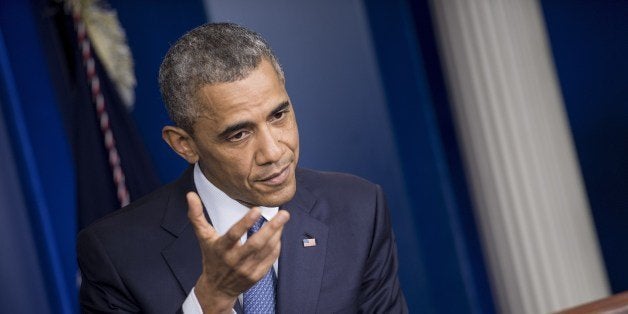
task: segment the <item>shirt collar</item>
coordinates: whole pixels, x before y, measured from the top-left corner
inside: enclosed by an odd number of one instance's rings
[[[243,205],[226,194],[209,181],[202,172],[197,162],[194,167],[194,182],[201,200],[211,220],[213,226],[219,235],[223,235],[251,209]],[[267,207],[259,206],[263,217],[269,222],[278,212],[278,207]]]

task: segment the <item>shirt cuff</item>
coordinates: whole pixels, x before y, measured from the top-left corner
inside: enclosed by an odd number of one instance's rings
[[[195,294],[194,287],[193,287],[191,291],[188,295],[182,306],[182,312],[185,314],[202,314],[203,312],[200,304]],[[235,310],[233,308],[232,310],[232,314],[237,314]]]
[[[185,314],[202,314],[203,312],[200,304],[195,294],[194,289],[193,287],[190,293],[189,293],[182,306],[182,312]]]

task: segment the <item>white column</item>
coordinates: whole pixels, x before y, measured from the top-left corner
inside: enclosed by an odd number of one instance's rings
[[[562,309],[608,295],[609,288],[562,100],[560,93],[539,5],[536,0],[433,0],[431,8],[434,15],[458,135],[460,139],[491,282],[498,311],[504,313],[542,313]]]

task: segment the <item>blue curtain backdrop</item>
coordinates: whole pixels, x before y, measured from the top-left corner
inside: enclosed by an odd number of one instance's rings
[[[3,253],[0,263],[0,282],[4,283],[0,288],[0,312],[7,313],[35,312],[44,314],[52,313],[47,296],[43,271],[38,263],[38,256],[34,229],[29,221],[28,210],[24,200],[18,172],[15,155],[11,146],[10,139],[2,110],[0,110],[0,172],[2,176],[0,183],[0,249]]]
[[[75,237],[78,230],[98,218],[120,207],[109,163],[110,154],[104,149],[103,138],[92,101],[93,95],[78,48],[72,21],[60,2],[34,0],[29,2],[2,2],[2,49],[2,107],[19,173],[22,194],[13,198],[24,200],[30,221],[30,232],[34,237],[37,254],[33,261],[39,261],[42,278],[31,275],[18,294],[27,296],[30,291],[25,288],[31,285],[44,289],[48,302],[47,308],[54,313],[77,313],[77,283],[80,279],[75,262]],[[105,100],[108,125],[112,132],[126,185],[132,201],[151,191],[159,185],[157,177],[129,115],[96,57],[93,53],[96,74],[99,78],[101,94]],[[38,312],[43,303],[22,303],[20,312]],[[21,299],[7,301],[8,309]],[[23,254],[30,252],[26,244]]]
[[[76,232],[75,209],[75,187],[69,147],[62,126],[40,39],[30,2],[24,1],[0,1],[0,102],[13,153],[14,166],[18,173],[22,195],[14,195],[15,199],[23,200],[30,228],[24,227],[21,231],[30,232],[36,249],[36,262],[42,276],[30,275],[30,270],[20,266],[14,266],[12,275],[25,279],[24,285],[6,280],[0,282],[2,294],[9,295],[6,291],[33,286],[44,287],[50,313],[72,313],[77,311],[76,294],[76,267],[74,241]],[[0,304],[0,311],[35,313],[40,311],[41,305],[34,302],[24,303],[15,311],[10,310],[21,298],[16,298]],[[19,246],[15,256],[31,252],[31,243],[25,242],[23,247]],[[24,297],[39,290],[11,291]],[[10,230],[5,224],[13,224],[14,219],[0,221],[0,228]],[[20,209],[2,207],[3,211]],[[29,237],[25,235],[16,235],[16,239]],[[15,260],[25,266],[31,263]],[[42,299],[40,294],[32,299]]]

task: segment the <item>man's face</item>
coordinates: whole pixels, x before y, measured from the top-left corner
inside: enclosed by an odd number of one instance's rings
[[[205,176],[216,186],[232,198],[248,205],[278,206],[287,202],[292,198],[296,190],[295,171],[299,155],[299,141],[297,124],[294,112],[283,82],[279,78],[270,62],[264,59],[246,78],[235,82],[211,84],[201,87],[198,97],[205,109],[202,116],[196,121],[192,138],[199,164]]]

